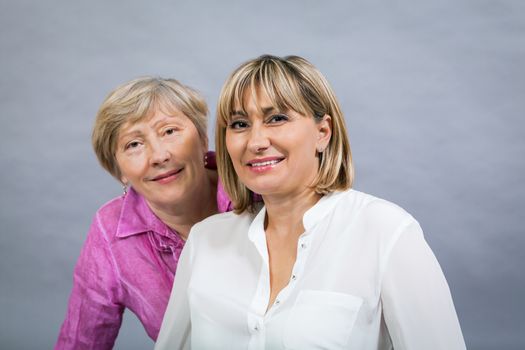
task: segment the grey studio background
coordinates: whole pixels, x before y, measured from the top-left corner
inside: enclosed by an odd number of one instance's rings
[[[65,313],[72,280],[73,268],[96,208],[121,192],[121,186],[98,166],[89,141],[95,113],[106,94],[120,83],[141,75],[172,76],[200,90],[209,102],[213,121],[219,88],[233,68],[245,60],[265,53],[302,55],[315,64],[331,81],[346,114],[357,177],[355,188],[399,203],[419,220],[448,280],[469,349],[524,349],[525,274],[524,268],[525,150],[525,1],[407,0],[383,1],[154,1],[0,1],[0,165],[0,226],[0,349],[50,349],[53,345]],[[127,311],[116,349],[147,349],[153,346],[134,315]],[[214,135],[211,121],[208,134]]]

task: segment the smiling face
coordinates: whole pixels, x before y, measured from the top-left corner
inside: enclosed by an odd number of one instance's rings
[[[226,147],[235,170],[241,182],[245,184],[249,189],[266,197],[271,196],[294,196],[307,191],[314,191],[312,185],[318,171],[319,166],[318,151],[324,150],[330,139],[331,133],[329,116],[325,116],[321,121],[314,120],[313,116],[304,116],[292,110],[286,111],[278,111],[263,89],[257,88],[254,95],[249,88],[244,93],[244,109],[240,106],[236,106],[229,121],[226,131]]]
[[[195,126],[190,119],[177,109],[168,114],[160,109],[154,109],[147,117],[135,123],[123,125],[119,131],[118,136],[115,157],[122,176],[121,177],[122,182],[129,184],[140,194],[144,197],[150,206],[157,209],[170,208],[191,198],[206,176],[203,160],[203,156],[207,149],[207,142],[201,138]]]

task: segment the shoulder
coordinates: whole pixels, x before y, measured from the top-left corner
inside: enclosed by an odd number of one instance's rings
[[[125,196],[121,195],[119,196],[114,198],[108,201],[101,206],[99,208],[96,213],[96,215],[105,215],[117,213],[120,214],[124,201]]]
[[[352,245],[364,251],[369,249],[365,255],[372,259],[377,259],[379,266],[384,266],[393,248],[402,236],[409,232],[417,234],[408,236],[409,240],[421,238],[423,233],[417,221],[403,208],[387,200],[368,194],[354,190],[341,192],[341,198],[337,204],[333,218],[334,226],[338,228],[339,239],[349,239]]]
[[[338,206],[340,210],[344,211],[348,215],[349,211],[355,213],[356,215],[370,219],[377,219],[394,223],[397,222],[402,222],[414,219],[407,211],[398,205],[389,201],[366,193],[351,189],[341,193],[341,202]]]
[[[411,225],[419,226],[418,222],[405,210],[401,207],[387,200],[355,190],[350,190],[339,193],[341,197],[338,202],[334,214],[337,218],[340,226],[347,227],[355,232],[360,232],[364,239],[371,240],[375,240],[379,242],[391,241],[395,241],[404,230],[406,228]]]
[[[110,200],[101,206],[96,212],[93,219],[90,230],[90,235],[98,234],[102,234],[106,240],[108,240],[115,236],[121,216],[124,200],[124,196],[119,196]]]

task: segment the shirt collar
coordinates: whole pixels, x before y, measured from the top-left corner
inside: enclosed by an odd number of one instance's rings
[[[264,228],[264,224],[266,213],[266,209],[264,205],[253,220],[249,227],[248,232],[248,239],[253,242],[260,255],[265,262],[269,260],[267,248],[266,243],[266,238]]]
[[[303,225],[305,229],[305,233],[309,233],[310,229],[327,216],[335,207],[340,199],[343,195],[343,192],[333,192],[323,196],[314,206],[307,210],[303,216]]]
[[[303,218],[303,225],[305,229],[305,235],[307,235],[316,224],[324,218],[332,211],[343,194],[343,192],[334,192],[325,195],[313,206],[304,213]],[[266,212],[265,206],[262,208],[254,219],[249,228],[248,234],[248,238],[258,246],[261,246],[265,245],[265,241],[264,224]]]
[[[172,237],[175,231],[171,229],[154,214],[151,210],[143,196],[139,195],[131,186],[128,192],[124,197],[117,230],[116,236],[122,238],[150,231],[152,231],[167,237]],[[222,183],[218,180],[217,198],[218,212],[224,212],[232,210],[232,203],[224,189]]]
[[[152,212],[144,198],[137,193],[131,186],[128,192],[124,197],[123,203],[117,228],[116,236],[120,238],[124,238],[129,236],[151,231],[155,232],[164,236],[173,236],[171,229],[165,224]]]

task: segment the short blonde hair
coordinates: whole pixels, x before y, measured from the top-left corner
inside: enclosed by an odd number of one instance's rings
[[[193,122],[202,140],[207,141],[207,120],[208,108],[206,102],[196,91],[174,79],[167,79],[156,77],[141,77],[120,85],[108,95],[102,104],[97,114],[92,134],[92,144],[97,157],[103,168],[120,181],[122,175],[117,163],[115,156],[119,132],[124,124],[138,122],[149,116],[154,111],[161,108],[166,114],[178,109]]]
[[[296,56],[279,57],[268,55],[264,55],[255,59],[249,60],[236,69],[229,77],[221,90],[217,110],[216,141],[217,160],[219,174],[226,190],[234,204],[235,212],[240,213],[246,210],[254,211],[254,195],[245,185],[240,182],[226,148],[226,130],[231,119],[233,111],[240,107],[244,110],[244,95],[246,91],[251,91],[254,95],[257,88],[264,90],[276,109],[282,111],[292,110],[305,116],[310,116],[318,122],[326,115],[331,116],[332,132],[331,138],[327,147],[320,158],[319,171],[313,185],[317,194],[325,194],[338,190],[344,190],[351,187],[353,180],[353,169],[351,152],[344,119],[341,109],[334,93],[324,76],[309,62],[303,58]]]

